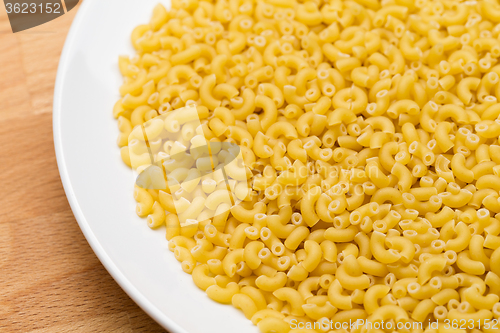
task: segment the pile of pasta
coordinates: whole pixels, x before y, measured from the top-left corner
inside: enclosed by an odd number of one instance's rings
[[[172,9],[156,6],[150,23],[138,26],[131,35],[137,56],[119,58],[119,68],[125,79],[113,112],[120,130],[118,141],[124,163],[131,165],[128,138],[133,129],[157,117],[188,106],[196,107],[201,124],[196,130],[210,142],[231,142],[240,146],[248,174],[249,195],[225,213],[189,224],[181,224],[173,202],[179,199],[168,188],[159,190],[136,187],[137,212],[152,227],[165,226],[170,249],[196,283],[214,301],[235,305],[265,333],[291,331],[291,321],[312,325],[326,321],[339,322],[362,319],[373,322],[405,323],[424,322],[423,329],[405,328],[386,330],[404,332],[439,332],[427,323],[466,320],[468,326],[456,327],[449,332],[499,332],[486,322],[500,318],[500,102],[500,6],[496,1],[364,0],[215,0],[172,0]],[[363,332],[367,329],[336,329],[314,325],[302,332]],[[156,147],[152,152],[156,159],[171,154],[172,144]],[[205,199],[217,182],[209,189],[192,194]]]

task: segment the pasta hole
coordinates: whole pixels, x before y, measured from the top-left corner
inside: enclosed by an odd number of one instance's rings
[[[292,214],[291,220],[294,225],[300,225],[302,222],[302,217],[300,213],[296,213]]]
[[[488,81],[492,84],[497,84],[495,83],[499,82],[499,77],[497,73],[493,72],[492,72],[488,74]]]
[[[373,225],[374,230],[377,231],[382,232],[386,232],[386,223],[384,221],[378,220],[380,221],[376,221]]]
[[[340,229],[342,228],[343,223],[338,219],[334,219],[334,220],[333,224],[335,228]]]
[[[264,260],[270,257],[271,256],[271,252],[268,248],[264,248],[259,251],[258,256],[261,260]]]
[[[395,33],[397,37],[402,37],[405,31],[405,29],[404,25],[398,25],[395,29]]]
[[[418,291],[419,289],[420,291],[420,285],[416,283],[410,283],[407,288],[408,288],[408,291],[414,293]]]
[[[379,79],[382,79],[380,80],[387,78],[391,76],[391,75],[388,69],[384,69],[386,70],[381,71],[379,75]]]
[[[271,233],[268,229],[264,229],[264,228],[260,231],[260,235],[262,239],[263,240],[267,240],[271,237]]]
[[[470,303],[466,302],[462,302],[457,309],[459,312],[466,313],[468,312],[471,306]]]
[[[442,285],[442,283],[440,279],[438,278],[433,278],[429,281],[429,285],[436,289],[440,289]]]
[[[335,90],[333,86],[329,85],[327,85],[324,89],[324,91],[325,95],[330,96],[334,94]]]
[[[495,316],[496,317],[500,316],[500,302],[498,302],[493,306],[492,311]]]
[[[378,16],[374,18],[373,23],[375,27],[380,27],[382,26],[384,22],[384,18],[382,16]]]
[[[500,46],[499,46],[496,45],[491,48],[491,53],[494,58],[496,58],[500,57]]]
[[[444,92],[438,92],[435,96],[436,100],[441,103],[442,103],[446,100],[446,96],[445,96]]]
[[[337,260],[340,264],[342,264],[345,258],[344,255],[344,253],[340,253],[339,255],[338,253]]]
[[[352,212],[350,216],[351,223],[354,224],[359,224],[361,220],[361,214],[358,212]]]
[[[439,316],[444,316],[445,314],[445,310],[443,308],[439,307],[438,306],[435,310],[435,314]]]
[[[475,126],[476,131],[479,132],[484,132],[488,130],[488,126],[484,124],[479,124]]]
[[[489,211],[485,209],[481,209],[477,210],[477,216],[480,218],[485,218],[490,216]]]
[[[273,254],[277,255],[278,256],[282,255],[283,254],[285,249],[280,245],[274,245],[272,249]]]

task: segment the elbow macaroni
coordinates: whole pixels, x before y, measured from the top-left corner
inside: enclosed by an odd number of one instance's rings
[[[172,2],[172,9],[156,6],[150,23],[134,29],[131,42],[139,55],[119,58],[118,66],[125,79],[113,111],[119,127],[118,144],[123,161],[139,174],[133,194],[137,213],[152,229],[165,226],[169,247],[184,270],[212,300],[239,308],[263,332],[289,332],[291,320],[307,323],[363,319],[401,323],[429,320],[488,320],[500,317],[500,64],[500,6],[493,0],[464,1],[397,1],[192,0]],[[425,332],[442,332],[428,328]]]

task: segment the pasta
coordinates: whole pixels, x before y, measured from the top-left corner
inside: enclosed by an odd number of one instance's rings
[[[500,313],[500,64],[500,4],[495,0],[464,1],[404,0],[172,0],[171,10],[156,5],[150,22],[133,30],[131,40],[138,55],[119,58],[118,65],[124,81],[112,113],[118,121],[120,156],[137,176],[134,194],[137,215],[146,219],[149,228],[165,227],[169,247],[185,272],[192,275],[194,283],[215,301],[235,306],[264,333],[281,332],[496,332]],[[392,323],[396,329],[345,328],[342,323],[359,320],[374,323]],[[461,320],[468,321],[464,329],[449,324]]]

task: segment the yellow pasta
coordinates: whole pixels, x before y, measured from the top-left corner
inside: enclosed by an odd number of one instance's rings
[[[239,308],[262,332],[383,332],[377,329],[357,330],[333,329],[329,324],[360,320],[398,324],[439,322],[439,326],[401,332],[494,332],[484,324],[500,317],[500,72],[500,6],[493,0],[463,1],[396,1],[193,0],[172,2],[171,10],[156,5],[150,22],[133,30],[131,40],[138,55],[118,58],[118,67],[125,80],[119,89],[121,97],[112,110],[119,127],[118,143],[122,160],[138,175],[133,195],[137,202],[136,213],[153,229],[165,227],[169,247],[183,269],[212,300]],[[471,320],[474,324],[466,329],[441,329],[447,321]]]

